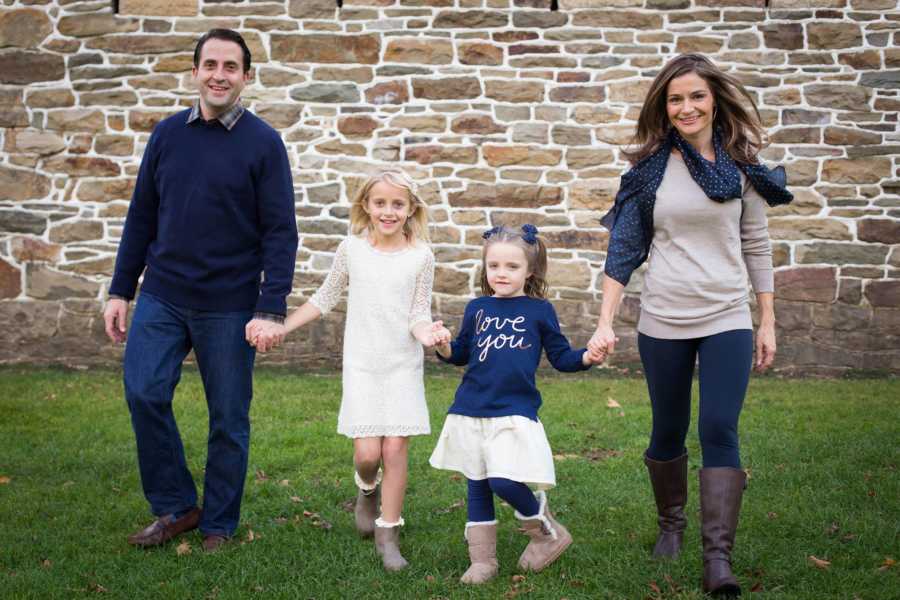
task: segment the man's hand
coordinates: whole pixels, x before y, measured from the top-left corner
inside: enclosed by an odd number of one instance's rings
[[[278,323],[261,319],[253,319],[247,325],[245,329],[245,335],[246,339],[250,345],[255,347],[258,352],[264,353],[277,347],[281,344],[286,334],[286,330],[283,324]]]
[[[125,341],[127,328],[128,301],[117,298],[111,298],[107,302],[104,312],[105,331],[110,340],[116,343],[121,343]]]

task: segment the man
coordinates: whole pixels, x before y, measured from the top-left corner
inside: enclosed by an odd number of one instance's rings
[[[142,486],[156,521],[128,538],[130,544],[145,547],[161,544],[184,532],[200,527],[205,551],[216,551],[237,529],[249,450],[249,412],[255,351],[244,338],[250,327],[268,336],[286,313],[286,296],[291,290],[297,244],[292,178],[287,153],[278,133],[240,105],[239,95],[250,78],[251,55],[243,38],[231,29],[213,29],[199,39],[194,53],[192,75],[200,98],[191,108],[159,122],[146,147],[125,224],[104,316],[107,335],[115,342],[125,341],[128,303],[134,296],[139,276],[144,275],[124,354],[124,386],[136,439]],[[205,390],[209,413],[209,436],[202,512],[197,506],[197,495],[171,408],[183,360],[193,348]]]

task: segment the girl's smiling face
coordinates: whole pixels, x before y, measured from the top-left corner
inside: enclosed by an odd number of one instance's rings
[[[378,181],[370,190],[365,205],[365,210],[369,216],[371,228],[377,236],[383,239],[392,239],[396,236],[402,236],[407,219],[412,215],[414,209],[406,189],[392,185],[383,181]]]
[[[489,244],[485,254],[484,267],[488,283],[493,292],[495,297],[514,297],[524,295],[524,289],[526,281],[531,275],[524,250],[517,244],[501,242]]]

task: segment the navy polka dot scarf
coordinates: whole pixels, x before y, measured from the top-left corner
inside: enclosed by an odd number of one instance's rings
[[[786,189],[786,177],[783,166],[771,170],[761,164],[736,163],[725,150],[718,129],[714,132],[713,141],[716,160],[714,164],[705,158],[672,127],[666,141],[651,155],[641,161],[622,176],[620,189],[616,197],[613,209],[600,220],[609,230],[615,221],[615,216],[622,203],[631,199],[638,199],[654,202],[657,189],[661,184],[672,149],[678,148],[692,177],[710,199],[720,202],[741,197],[743,193],[740,176],[741,170],[756,190],[770,206],[786,204],[793,200],[793,194]]]

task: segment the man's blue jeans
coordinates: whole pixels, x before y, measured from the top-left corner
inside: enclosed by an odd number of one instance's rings
[[[144,493],[155,516],[184,512],[197,504],[196,487],[187,466],[181,439],[172,410],[173,395],[181,375],[182,363],[190,350],[194,350],[206,394],[209,416],[209,433],[202,516],[199,527],[204,534],[232,535],[237,528],[248,459],[250,430],[249,411],[252,395],[252,376],[255,351],[245,340],[245,326],[252,318],[252,311],[212,312],[182,308],[143,292],[139,297],[127,338],[124,361],[124,386],[137,443],[138,461]]]

